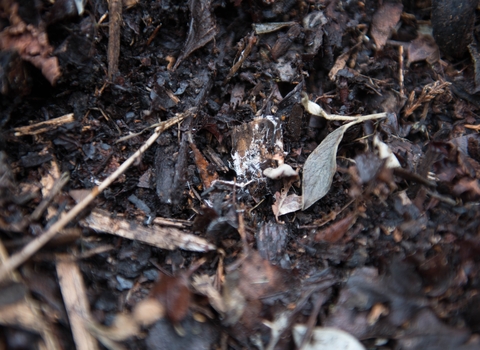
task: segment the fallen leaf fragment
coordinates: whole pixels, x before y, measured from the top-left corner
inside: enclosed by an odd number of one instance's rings
[[[106,326],[99,324],[91,319],[84,320],[85,325],[91,334],[95,336],[104,346],[111,350],[122,350],[125,348],[116,342],[123,341],[140,333],[140,327],[148,326],[156,322],[164,316],[164,309],[160,302],[151,298],[147,298],[137,303],[131,313],[126,312],[120,313],[116,315],[111,326]]]
[[[181,274],[178,276],[169,276],[164,274],[160,274],[159,279],[155,284],[151,291],[151,296],[160,302],[163,306],[165,310],[165,313],[169,320],[176,324],[177,324],[185,318],[189,310],[191,298],[191,293],[188,287],[188,280],[186,274]]]
[[[349,123],[341,126],[328,135],[314,151],[310,154],[305,163],[303,171],[303,197],[302,210],[306,209],[325,196],[330,188],[336,168],[336,155],[339,144],[346,130],[353,125],[363,121],[382,118],[386,117],[386,113],[380,113],[355,117],[329,114],[325,112],[321,106],[309,100],[308,95],[304,93],[302,99],[302,103],[305,109],[311,114],[323,117],[328,120],[337,120],[352,121]]]
[[[218,175],[216,171],[211,167],[209,162],[208,162],[194,143],[190,143],[190,146],[193,152],[196,165],[201,179],[205,190],[211,187],[212,182],[218,179]]]
[[[284,215],[290,213],[300,210],[302,207],[302,196],[299,196],[295,194],[293,194],[286,197],[281,204],[278,212],[278,216]]]
[[[340,55],[336,60],[334,65],[331,69],[328,75],[331,81],[335,81],[337,74],[340,70],[344,68],[351,54],[350,50]]]
[[[408,47],[407,51],[408,55],[408,64],[425,60],[430,64],[432,64],[438,61],[440,57],[440,52],[438,47],[435,41],[432,36],[428,35],[421,35],[412,41]]]
[[[382,49],[391,35],[393,30],[399,21],[403,10],[403,5],[400,3],[394,3],[386,2],[377,10],[372,19],[372,23],[371,34],[376,44],[378,49]]]
[[[336,222],[330,226],[318,232],[315,236],[315,241],[322,242],[336,243],[345,235],[348,230],[355,222],[357,217],[356,213],[352,213],[346,217]]]
[[[8,8],[9,21],[12,25],[3,29],[0,33],[0,50],[4,51],[11,50],[18,52],[22,59],[31,63],[36,67],[40,69],[47,80],[53,85],[61,75],[57,57],[52,56],[53,48],[49,43],[47,34],[44,28],[40,27],[36,27],[30,24],[28,25],[22,20],[18,14],[18,4],[5,4]]]
[[[316,327],[312,333],[312,339],[303,346],[301,350],[336,350],[340,349],[345,350],[365,350],[365,347],[354,337],[350,334],[342,330],[336,328],[322,327]],[[307,331],[307,326],[300,324],[298,324],[293,327],[293,337],[297,347],[301,345],[303,338]]]
[[[288,192],[296,178],[297,177],[291,177],[284,182],[284,186],[281,192],[275,192],[275,202],[272,206],[272,210],[276,219],[279,223],[278,217],[282,215],[300,210],[302,207],[302,197],[295,194],[289,195],[287,196]]]
[[[331,186],[336,169],[336,154],[340,143],[346,130],[353,125],[357,124],[357,121],[353,121],[338,128],[328,135],[314,151],[310,154],[305,163],[303,171],[303,181],[302,188],[303,196],[302,211],[308,208],[327,194]]]

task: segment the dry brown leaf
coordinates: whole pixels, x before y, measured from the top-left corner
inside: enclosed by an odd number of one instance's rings
[[[31,63],[36,67],[40,69],[47,80],[53,85],[61,75],[57,57],[52,56],[53,48],[49,43],[47,34],[43,26],[36,27],[31,24],[25,24],[18,14],[18,4],[14,3],[9,6],[9,21],[11,25],[0,32],[0,50],[4,51],[11,50],[17,51],[22,59]]]
[[[408,64],[425,60],[430,64],[432,64],[438,61],[440,57],[439,49],[435,41],[432,36],[428,35],[421,35],[412,41],[408,47],[407,51],[408,55]]]
[[[371,34],[376,44],[378,49],[382,49],[388,39],[391,35],[393,30],[399,21],[403,10],[403,5],[400,3],[393,3],[387,2],[382,5],[376,12],[373,17],[372,22]]]
[[[338,242],[346,233],[351,226],[355,223],[357,217],[356,213],[352,213],[346,217],[336,222],[330,226],[318,232],[315,237],[315,241],[323,242],[334,243]]]
[[[165,310],[165,313],[169,320],[176,324],[183,320],[186,316],[190,307],[191,293],[188,287],[188,280],[186,274],[172,277],[164,274],[160,274],[159,280],[156,282],[151,291],[151,297],[157,299],[163,306]]]

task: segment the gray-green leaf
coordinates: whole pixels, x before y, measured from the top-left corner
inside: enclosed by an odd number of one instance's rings
[[[338,128],[328,135],[314,151],[310,154],[305,163],[303,170],[303,195],[302,210],[305,210],[327,194],[331,186],[336,169],[336,156],[339,144],[342,139],[345,132],[349,127],[361,121],[362,120],[356,120]]]

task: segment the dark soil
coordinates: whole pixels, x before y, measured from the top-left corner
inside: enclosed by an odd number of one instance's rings
[[[431,1],[366,1],[236,0],[144,1],[122,8],[118,69],[109,80],[109,17],[99,22],[108,9],[107,1],[89,0],[82,15],[77,15],[72,1],[5,1],[0,2],[0,44],[12,24],[11,7],[18,4],[18,17],[47,37],[52,50],[38,63],[15,48],[0,47],[0,241],[11,256],[43,232],[75,205],[75,190],[93,189],[144,144],[154,130],[147,127],[188,112],[187,119],[163,132],[152,147],[63,230],[75,234],[69,239],[54,239],[18,268],[22,280],[0,284],[0,349],[37,349],[42,336],[21,322],[4,321],[1,310],[19,299],[6,297],[14,286],[43,306],[44,320],[64,349],[77,348],[59,288],[56,266],[59,257],[74,256],[83,276],[93,322],[110,328],[118,314],[132,312],[141,299],[154,298],[165,308],[165,317],[124,339],[111,339],[112,347],[100,339],[101,347],[137,349],[295,349],[291,330],[297,323],[315,327],[337,327],[353,335],[368,349],[480,349],[480,170],[479,65],[475,17],[458,26],[469,36],[449,32],[443,21],[431,18]],[[275,209],[283,195],[302,195],[301,174],[306,159],[328,134],[343,124],[308,114],[301,104],[302,91],[331,114],[351,116],[387,112],[385,119],[360,123],[347,130],[337,151],[337,167],[329,193],[309,208],[276,217]],[[284,161],[300,173],[299,179],[267,179],[261,171],[278,163],[269,158],[252,173],[236,174],[233,156],[252,120],[270,114],[282,128]],[[101,210],[114,220],[125,220],[151,229],[155,217],[182,224],[183,231],[203,238],[218,248],[208,252],[161,248],[89,227],[90,210]],[[36,135],[16,136],[17,128],[57,118],[73,112],[74,121]],[[70,179],[39,217],[30,217],[62,172],[69,172]],[[224,309],[192,285],[195,277],[209,276]],[[376,135],[391,149],[402,167],[389,169],[374,145]],[[288,25],[261,34],[253,24],[284,22]],[[46,57],[57,57],[61,75],[46,72]],[[274,134],[264,147],[274,154]],[[450,34],[466,42],[441,40]],[[139,133],[122,141],[130,133]]]

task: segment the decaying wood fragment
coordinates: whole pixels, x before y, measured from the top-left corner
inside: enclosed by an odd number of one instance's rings
[[[118,62],[120,51],[120,32],[122,17],[122,0],[109,0],[109,30],[108,53],[108,77],[110,80],[114,77],[118,70]]]
[[[79,268],[75,261],[67,261],[58,261],[56,267],[60,286],[62,294],[69,320],[71,329],[77,350],[93,350],[98,349],[98,344],[95,339],[85,327],[85,321],[91,318],[89,308],[84,282]]]
[[[210,165],[200,151],[192,141],[190,144],[190,146],[193,152],[194,157],[197,168],[204,187],[204,189],[209,189],[214,181],[218,179],[218,175],[214,169],[211,169]]]
[[[180,249],[191,251],[204,252],[217,249],[214,245],[209,243],[204,239],[181,231],[173,227],[157,227],[159,226],[146,227],[139,223],[118,218],[111,218],[107,211],[99,210],[94,210],[83,222],[84,225],[96,231],[112,234],[129,239],[143,242],[159,248],[171,250]]]
[[[36,135],[53,130],[61,126],[75,121],[73,112],[63,116],[46,121],[26,126],[13,129],[15,136]]]
[[[180,146],[158,146],[156,151],[155,158],[156,186],[157,194],[161,202],[165,204],[178,204],[181,198],[186,180],[185,176],[188,156],[188,144],[186,135],[183,135]]]

